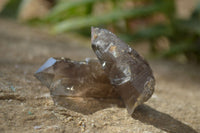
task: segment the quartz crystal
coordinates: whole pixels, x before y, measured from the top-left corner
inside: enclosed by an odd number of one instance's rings
[[[127,109],[129,114],[132,114],[137,106],[148,100],[154,92],[155,80],[151,69],[149,65],[137,52],[122,41],[115,35],[109,31],[104,29],[96,28],[92,28],[92,47],[98,59],[98,60],[91,59],[87,59],[84,61],[75,61],[65,58],[51,58],[44,63],[38,70],[35,74],[35,77],[48,87],[55,104],[60,105],[72,110],[85,114],[89,114],[104,108],[111,107],[115,105],[119,107],[123,107],[124,103]]]
[[[113,105],[122,106],[123,108],[123,103],[120,98],[119,94],[114,90],[114,86],[111,85],[109,79],[105,73],[102,69],[100,64],[98,60],[90,59],[86,59],[86,61],[73,61],[69,59],[63,58],[49,58],[38,70],[35,74],[36,78],[41,81],[41,83],[47,86],[54,101],[54,103],[75,111],[85,114],[88,114],[107,107],[112,107]]]
[[[92,39],[92,47],[104,70],[108,75],[110,82],[114,87],[115,85],[115,90],[116,90],[123,100],[125,104],[129,114],[132,114],[137,106],[148,100],[150,98],[154,91],[155,81],[152,71],[148,63],[133,49],[114,35],[114,34],[107,30],[98,28],[92,28],[91,41]]]

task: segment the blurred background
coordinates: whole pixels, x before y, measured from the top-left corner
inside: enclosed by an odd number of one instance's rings
[[[39,132],[46,133],[53,132],[58,133],[71,131],[81,133],[79,132],[133,133],[200,133],[200,64],[200,1],[196,0],[0,0],[0,132],[12,132],[16,133],[29,132]],[[37,69],[50,57],[65,57],[74,60],[83,60],[87,57],[96,57],[91,47],[90,34],[90,26],[94,26],[109,29],[124,41],[136,50],[147,59],[154,73],[156,81],[155,91],[152,97],[145,104],[147,106],[136,113],[136,117],[133,118],[128,115],[125,108],[119,108],[115,107],[101,110],[90,115],[82,115],[59,107],[54,104],[50,95],[48,88],[44,86],[33,76]]]
[[[50,33],[55,34],[78,33],[87,38],[90,38],[90,26],[96,26],[108,29],[115,33],[123,40],[129,44],[139,48],[142,53],[149,58],[158,58],[171,59],[183,63],[193,62],[198,64],[200,61],[200,5],[198,0],[192,0],[190,1],[184,0],[114,0],[0,0],[0,17],[12,19],[21,23],[40,28],[45,29]]]

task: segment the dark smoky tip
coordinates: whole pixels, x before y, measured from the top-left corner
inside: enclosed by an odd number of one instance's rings
[[[96,27],[91,27],[91,40],[92,42],[97,39],[97,36],[98,38],[100,31],[101,33],[101,29]]]

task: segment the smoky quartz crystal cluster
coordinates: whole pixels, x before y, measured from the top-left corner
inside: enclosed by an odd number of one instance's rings
[[[92,48],[96,55],[98,59],[90,59],[88,58],[84,61],[74,61],[67,58],[49,58],[38,70],[35,74],[35,77],[48,87],[55,104],[60,105],[67,108],[72,110],[78,112],[85,114],[89,114],[97,111],[104,108],[116,106],[121,107],[126,107],[129,114],[132,114],[137,106],[148,100],[154,92],[155,80],[151,69],[148,63],[133,49],[108,30],[97,28],[92,28],[91,34]]]

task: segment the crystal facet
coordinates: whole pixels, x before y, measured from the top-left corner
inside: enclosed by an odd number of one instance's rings
[[[116,87],[115,89],[121,97],[123,100],[126,106],[129,113],[130,114],[132,114],[137,106],[148,100],[150,98],[154,91],[155,81],[152,71],[148,63],[133,49],[123,42],[115,35],[109,31],[104,29],[96,28],[92,28],[92,39],[91,37],[92,43],[92,47],[104,70],[108,75],[110,81],[112,85]]]

